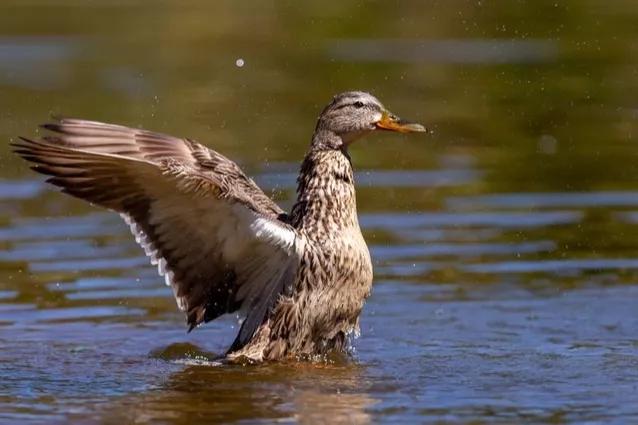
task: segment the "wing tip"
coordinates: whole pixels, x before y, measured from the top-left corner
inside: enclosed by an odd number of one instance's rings
[[[57,122],[52,122],[40,124],[38,127],[42,129],[43,129],[56,132],[60,130],[61,120]]]
[[[67,116],[52,112],[49,116],[51,121],[44,123],[38,125],[38,128],[44,129],[49,131],[58,132],[65,123],[74,119]]]
[[[37,141],[22,136],[18,136],[16,140],[9,141],[9,146],[12,152],[26,160],[28,160],[28,156],[33,155],[34,149],[37,145]]]

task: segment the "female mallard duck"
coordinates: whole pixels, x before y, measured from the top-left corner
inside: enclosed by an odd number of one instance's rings
[[[347,149],[353,141],[378,129],[402,132],[423,132],[424,126],[405,122],[388,112],[376,98],[364,92],[346,92],[336,96],[320,115],[309,150],[302,164],[298,180],[297,199],[290,214],[285,213],[232,161],[195,141],[128,127],[75,119],[65,119],[42,126],[55,134],[36,140],[22,138],[13,144],[15,152],[32,163],[35,171],[51,176],[47,181],[62,188],[63,192],[118,212],[129,225],[137,241],[172,289],[180,310],[185,312],[190,330],[223,314],[239,311],[244,318],[240,331],[227,353],[227,358],[258,361],[322,354],[329,350],[345,348],[347,335],[358,329],[358,318],[372,285],[372,261],[358,224],[353,173]]]

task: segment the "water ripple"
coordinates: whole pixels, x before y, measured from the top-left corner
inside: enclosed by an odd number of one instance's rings
[[[405,244],[397,246],[383,246],[375,245],[370,247],[371,252],[374,257],[383,260],[387,260],[399,258],[418,258],[442,256],[469,257],[474,257],[486,255],[512,255],[554,251],[556,247],[555,243],[548,241],[539,241],[537,242],[515,243],[479,243],[465,244],[461,243],[451,244]]]
[[[508,228],[526,228],[577,223],[582,220],[583,213],[579,211],[551,211],[535,212],[492,212],[458,213],[449,212],[441,213],[390,213],[362,214],[360,218],[360,224],[366,228],[397,229],[403,229],[419,227],[437,227],[486,226]]]
[[[569,208],[604,207],[627,206],[638,206],[638,191],[601,191],[599,192],[570,192],[518,193],[483,195],[447,198],[446,205],[452,209],[473,209],[496,208]]]
[[[629,269],[638,269],[638,259],[572,259],[568,260],[525,261],[513,261],[495,262],[483,264],[463,265],[462,269],[475,273],[486,273],[490,274],[499,273],[510,273],[514,274],[519,273],[550,272],[587,271],[618,270]]]

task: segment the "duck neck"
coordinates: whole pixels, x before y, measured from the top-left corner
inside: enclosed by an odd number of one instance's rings
[[[341,140],[335,140],[338,136],[333,134],[329,137],[318,138],[316,133],[310,150],[304,158],[298,179],[297,200],[292,210],[291,217],[292,226],[301,229],[310,229],[315,233],[321,234],[329,231],[342,230],[358,226],[353,172],[350,159],[345,146]]]

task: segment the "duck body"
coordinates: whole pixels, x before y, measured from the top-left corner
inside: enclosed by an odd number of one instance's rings
[[[373,277],[371,258],[358,223],[353,171],[348,153],[340,150],[311,150],[303,161],[298,182],[298,197],[289,219],[297,234],[296,247],[299,252],[299,266],[289,295],[283,295],[274,307],[269,317],[257,332],[256,337],[245,347],[229,354],[232,359],[244,357],[254,360],[272,360],[290,356],[310,356],[321,355],[332,350],[345,351],[349,335],[358,332],[358,319],[365,300],[370,293]]]
[[[354,179],[348,148],[353,141],[377,129],[405,132],[425,131],[422,126],[405,122],[388,112],[375,97],[363,92],[347,92],[336,96],[320,115],[309,150],[302,163],[298,179],[297,199],[290,213],[286,213],[274,202],[232,161],[219,153],[192,140],[118,125],[75,119],[65,119],[42,126],[53,134],[37,139],[22,138],[12,144],[15,152],[33,165],[31,169],[49,176],[48,182],[61,188],[63,192],[119,213],[129,226],[137,241],[173,291],[179,309],[185,313],[189,331],[226,313],[237,313],[244,317],[238,335],[226,354],[228,361],[254,362],[313,357],[333,350],[344,351],[350,334],[358,330],[360,313],[371,289],[373,276],[371,258],[358,223]]]

